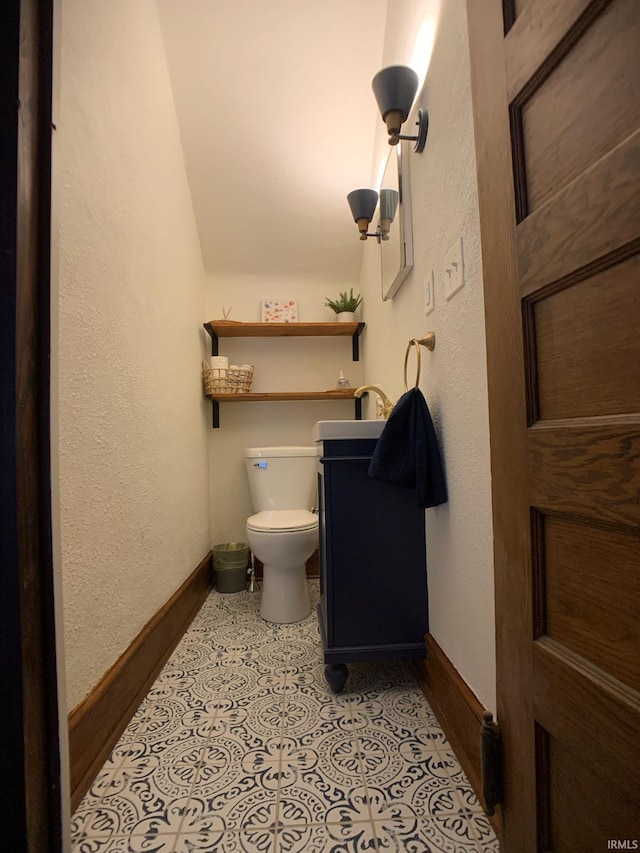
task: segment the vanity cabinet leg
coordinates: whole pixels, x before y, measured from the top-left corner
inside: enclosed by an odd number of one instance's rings
[[[348,676],[348,667],[344,664],[331,664],[325,666],[325,677],[331,689],[336,693],[342,692]]]

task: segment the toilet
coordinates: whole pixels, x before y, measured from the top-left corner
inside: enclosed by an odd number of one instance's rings
[[[310,510],[316,505],[316,447],[279,446],[246,448],[244,454],[254,512],[246,521],[247,539],[252,552],[264,565],[260,613],[265,620],[276,623],[291,623],[304,619],[310,612],[305,563],[318,546],[318,515]]]

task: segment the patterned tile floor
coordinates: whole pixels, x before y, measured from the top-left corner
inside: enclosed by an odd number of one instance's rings
[[[131,721],[72,820],[73,853],[292,853],[367,853],[371,851],[397,851],[457,853],[498,853],[498,843],[459,765],[406,663],[352,664],[345,691],[336,697],[326,686],[315,608],[307,619],[291,626],[266,623],[258,615],[259,593],[220,594],[213,591]],[[317,581],[310,584],[314,606],[318,596]]]

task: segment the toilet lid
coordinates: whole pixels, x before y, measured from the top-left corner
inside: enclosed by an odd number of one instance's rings
[[[318,515],[305,510],[271,510],[269,511],[262,511],[252,516],[247,519],[247,529],[259,531],[287,531],[315,529],[318,525]]]

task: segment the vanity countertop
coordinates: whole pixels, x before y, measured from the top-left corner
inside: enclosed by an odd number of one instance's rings
[[[349,439],[378,439],[387,421],[381,420],[328,420],[316,422],[313,429],[312,436],[313,441]]]

